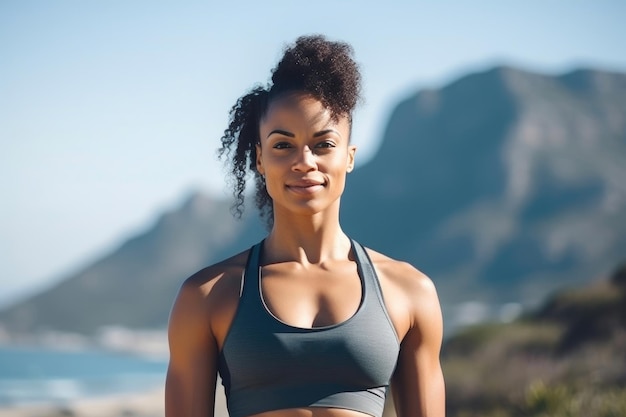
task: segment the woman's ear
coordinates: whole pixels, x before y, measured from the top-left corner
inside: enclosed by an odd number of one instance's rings
[[[261,145],[257,143],[255,146],[256,152],[256,168],[260,175],[264,176],[264,169],[262,163],[262,154]]]
[[[348,146],[347,168],[347,172],[350,173],[354,168],[355,158],[355,154],[357,149],[355,145]]]

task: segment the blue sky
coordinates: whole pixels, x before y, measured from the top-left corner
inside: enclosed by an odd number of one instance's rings
[[[555,74],[583,65],[625,72],[626,1],[538,0],[519,2],[491,1],[318,1],[314,3],[287,1],[196,2],[134,1],[43,1],[5,0],[0,5],[0,189],[3,195],[0,214],[0,304],[51,284],[115,247],[120,241],[149,226],[161,211],[175,206],[194,189],[223,194],[223,171],[214,154],[226,123],[228,110],[237,98],[256,83],[265,83],[285,44],[302,34],[319,33],[352,43],[363,72],[365,100],[356,115],[353,136],[361,162],[372,156],[393,103],[423,87],[439,87],[463,74],[503,63]]]

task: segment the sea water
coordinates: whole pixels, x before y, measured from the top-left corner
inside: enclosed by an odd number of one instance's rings
[[[41,348],[0,347],[0,405],[15,405],[35,403],[58,403],[83,398],[123,393],[147,391],[163,386],[167,364],[165,360],[152,360],[128,354],[119,354],[102,351],[64,351]]]

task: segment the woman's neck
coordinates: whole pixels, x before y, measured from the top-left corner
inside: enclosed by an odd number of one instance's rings
[[[286,262],[291,261],[300,263],[304,265],[322,264],[328,260],[347,259],[351,246],[350,241],[341,228],[339,222],[338,214],[329,216],[324,213],[318,213],[312,216],[287,216],[275,215],[273,228],[264,242],[264,263]]]

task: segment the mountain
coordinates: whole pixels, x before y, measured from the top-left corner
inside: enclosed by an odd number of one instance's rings
[[[245,249],[246,241],[251,245],[263,234],[259,221],[249,217],[239,221],[234,220],[229,211],[230,203],[199,194],[191,196],[178,208],[162,215],[151,228],[124,243],[118,248],[101,259],[62,281],[55,287],[11,307],[0,314],[0,320],[7,330],[14,332],[27,332],[47,330],[69,331],[90,334],[105,325],[122,325],[133,328],[158,328],[165,327],[171,305],[179,287],[184,279],[213,261]]]
[[[602,272],[626,258],[626,89],[626,75],[592,70],[578,70],[559,76],[542,75],[508,67],[498,67],[488,71],[467,76],[439,90],[423,90],[403,100],[392,113],[379,150],[374,159],[349,180],[342,208],[344,228],[356,237],[392,255],[409,261],[428,274],[439,284],[443,300],[452,303],[467,300],[468,293],[479,302],[508,301],[538,302],[550,291],[566,283],[579,282]]]
[[[556,288],[588,280],[590,276],[601,275],[626,257],[626,74],[583,69],[556,76],[540,74],[509,67],[499,67],[465,76],[442,88],[421,90],[401,101],[392,113],[377,153],[369,163],[350,174],[342,203],[342,225],[347,232],[365,245],[411,263],[428,274],[437,284],[448,325],[456,304],[471,301],[492,304],[518,303],[535,306]],[[172,301],[182,280],[202,267],[250,246],[265,233],[253,213],[241,221],[232,220],[228,202],[196,193],[181,206],[163,215],[155,224],[98,261],[61,281],[56,287],[0,311],[0,325],[12,333],[48,329],[90,333],[107,324],[135,327],[164,327]]]

